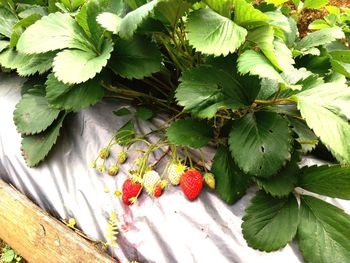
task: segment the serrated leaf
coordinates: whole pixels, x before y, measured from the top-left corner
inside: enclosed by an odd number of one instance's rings
[[[120,24],[119,31],[119,36],[124,39],[128,39],[132,38],[133,35],[142,22],[148,17],[151,11],[155,8],[158,3],[158,0],[153,0],[149,2],[130,12],[124,17],[123,18]]]
[[[183,16],[186,11],[191,7],[191,3],[186,2],[188,1],[178,0],[163,0],[158,3],[157,7],[157,11],[161,12],[160,13],[171,25],[175,26],[179,18]]]
[[[39,133],[47,129],[59,115],[60,111],[55,109],[50,108],[47,100],[44,95],[40,94],[24,94],[23,96],[16,106],[14,113],[14,121],[17,127],[17,129],[20,133],[29,134],[34,134]]]
[[[124,124],[117,132],[115,136],[115,140],[119,145],[124,146],[128,145],[133,138],[135,137],[136,133],[133,121],[131,120],[130,120]]]
[[[116,110],[113,111],[113,113],[117,116],[124,116],[129,115],[131,114],[130,110],[124,107],[123,108]]]
[[[240,73],[245,74],[255,75],[260,77],[261,78],[266,78],[274,80],[276,80],[281,83],[285,83],[281,76],[278,72],[272,65],[266,57],[262,54],[252,50],[248,50],[241,54],[238,59],[238,63],[237,67]]]
[[[287,121],[277,113],[260,111],[255,113],[249,113],[242,118],[234,122],[230,133],[229,140],[230,149],[234,159],[237,164],[243,172],[256,176],[267,177],[274,175],[280,170],[291,157],[290,153],[292,145],[292,140]]]
[[[299,248],[305,260],[310,263],[340,263],[349,262],[350,258],[350,238],[349,234],[350,224],[350,216],[340,209],[319,199],[309,196],[301,196],[300,222],[298,229],[297,236]]]
[[[26,161],[27,165],[31,167],[35,166],[45,158],[48,154],[57,140],[65,115],[62,115],[54,124],[45,131],[41,133],[29,136],[24,136],[22,140],[22,147],[23,155]]]
[[[21,36],[18,41],[17,46],[17,51],[27,54],[36,54],[66,48],[74,48],[82,50],[91,50],[91,45],[86,38],[83,31],[76,22],[69,14],[58,13],[54,13],[40,19],[26,30]]]
[[[334,71],[339,73],[343,75],[348,78],[350,78],[350,64],[339,61],[332,59],[330,59],[330,61],[332,68]]]
[[[181,83],[177,89],[175,96],[179,105],[184,106],[184,111],[189,111],[193,114],[201,118],[212,118],[220,108],[229,108],[235,110],[245,105],[247,102],[241,87],[230,75],[223,71],[210,66],[201,66],[183,72]],[[214,70],[217,74],[211,74]]]
[[[294,98],[297,102],[298,109],[300,110],[302,116],[306,121],[307,124],[321,140],[325,145],[340,161],[344,160],[348,163],[350,163],[350,144],[345,143],[350,136],[350,127],[347,120],[350,118],[350,89],[343,85],[339,85],[334,86],[331,82],[317,87],[307,90],[295,95]]]
[[[244,0],[234,0],[234,5],[235,9],[234,16],[234,22],[240,25],[245,26],[253,25],[258,24],[263,24],[272,19],[257,9],[255,9],[252,5],[248,3]]]
[[[304,3],[303,8],[314,9],[319,9],[327,5],[329,1],[330,0],[305,0]]]
[[[205,0],[204,2],[213,10],[219,14],[228,18],[231,18],[231,14],[233,7],[233,0]]]
[[[191,119],[187,119],[185,120],[180,120],[173,122],[167,130],[166,134],[168,139],[171,144],[182,146],[188,146],[194,148],[199,148],[205,145],[209,142],[212,137],[212,129],[208,123],[204,121],[202,121]]]
[[[226,17],[220,15],[208,8],[191,12],[188,18],[187,25],[189,43],[198,51],[203,52],[201,53],[217,56],[223,55],[225,56],[233,52],[242,45],[247,34],[247,30],[239,26]]]
[[[286,45],[283,41],[276,37],[273,43],[274,47],[274,54],[277,60],[278,65],[280,66],[276,67],[282,71],[282,72],[286,72],[290,71],[294,69],[293,64],[295,64],[295,62],[293,58],[292,52]]]
[[[115,14],[107,12],[105,12],[98,15],[97,20],[100,25],[107,30],[110,31],[115,34],[118,34],[122,18]]]
[[[46,16],[48,13],[48,12],[47,8],[43,6],[33,5],[34,6],[30,6],[24,10],[18,13],[18,17],[23,18],[21,19],[34,15]]]
[[[312,151],[316,146],[318,143],[318,139],[314,132],[310,129],[304,121],[296,118],[290,117],[287,118],[292,126],[292,130],[296,133],[298,137],[296,140],[297,141],[301,144],[302,150],[305,153]]]
[[[53,59],[56,53],[52,52],[43,54],[27,55],[19,53],[13,49],[8,49],[0,54],[0,65],[6,68],[12,69],[16,69],[19,75],[24,76],[29,76],[37,73],[41,74],[49,70],[52,66]]]
[[[123,77],[131,79],[133,78],[137,79],[141,79],[145,77],[150,76],[154,73],[160,71],[162,65],[161,64],[162,59],[161,54],[156,44],[149,39],[144,36],[138,36],[134,35],[136,36],[131,40],[127,40],[119,39],[116,44],[115,48],[115,52],[112,54],[112,58],[109,63],[110,68],[117,74]]]
[[[111,41],[106,39],[101,49],[101,53],[97,54],[91,50],[87,51],[79,50],[78,49],[66,50],[59,52],[54,59],[53,66],[53,71],[57,79],[67,84],[78,84],[86,81],[93,78],[97,73],[101,72],[102,68],[106,66],[107,62],[111,55],[113,49],[113,45]]]
[[[220,146],[217,151],[213,160],[213,164],[211,170],[215,177],[215,189],[219,195],[222,200],[229,204],[234,204],[240,198],[245,194],[246,190],[249,185],[250,177],[241,172],[234,162],[229,151],[227,147]]]
[[[0,35],[3,35],[9,38],[11,37],[12,30],[13,26],[17,23],[18,20],[15,15],[11,13],[11,11],[4,7],[1,7],[0,5]]]
[[[288,196],[294,189],[297,184],[298,180],[299,170],[298,162],[300,161],[300,157],[298,152],[294,152],[291,161],[287,163],[287,165],[280,170],[277,175],[269,178],[256,178],[256,181],[259,187],[263,189],[267,193],[274,197],[279,197],[277,198]]]
[[[78,111],[83,108],[85,108],[98,102],[104,95],[104,91],[97,78],[88,81],[77,85],[68,85],[61,82],[57,80],[53,74],[50,74],[46,82],[46,97],[51,107],[52,107],[69,111]]]
[[[142,107],[138,107],[135,113],[135,116],[139,118],[144,120],[148,120],[152,118],[153,116],[153,111],[148,108],[141,106]]]
[[[297,232],[299,212],[298,209],[298,204],[296,198],[292,195],[286,198],[278,199],[279,198],[274,198],[260,190],[252,199],[248,207],[245,209],[245,213],[243,217],[242,229],[243,235],[250,247],[268,252],[280,249],[286,246],[293,239]]]
[[[339,198],[343,199],[350,200],[350,167],[343,167],[339,165],[333,165],[331,166],[325,165],[321,166],[302,167],[301,174],[299,182],[299,186],[303,188],[308,191],[331,197],[335,198]]]
[[[337,27],[332,27],[334,28],[325,28],[309,34],[300,41],[297,43],[296,48],[302,51],[308,50],[308,49],[327,44],[339,39],[345,38],[345,36],[341,28]]]

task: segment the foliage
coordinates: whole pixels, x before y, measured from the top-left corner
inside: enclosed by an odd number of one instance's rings
[[[348,85],[350,76],[349,25],[350,13],[348,9],[326,6],[329,1],[292,1],[296,7],[295,13],[289,11],[284,0],[255,1],[237,0],[167,0],[133,1],[96,0],[82,1],[46,1],[33,0],[24,5],[21,1],[0,1],[0,65],[7,70],[13,70],[23,76],[36,76],[28,81],[14,113],[14,121],[23,137],[22,148],[28,166],[35,166],[46,157],[57,140],[66,115],[96,103],[105,97],[121,101],[126,100],[137,107],[136,112],[126,108],[115,110],[115,114],[126,118],[126,123],[115,134],[112,141],[126,147],[137,141],[146,141],[147,137],[137,134],[135,121],[150,121],[154,112],[166,113],[169,118],[159,130],[151,131],[161,137],[159,145],[149,150],[136,169],[137,174],[149,169],[146,158],[154,150],[167,145],[178,162],[177,149],[181,149],[186,156],[185,162],[193,166],[200,165],[191,161],[189,147],[197,151],[210,143],[217,148],[211,169],[216,181],[216,190],[220,198],[231,205],[243,196],[248,186],[254,181],[260,189],[246,210],[242,226],[244,236],[249,246],[264,251],[278,250],[296,237],[306,262],[350,262],[349,248],[350,236],[344,234],[349,227],[350,217],[338,208],[316,198],[305,195],[300,189],[331,197],[350,199],[349,185],[350,145],[347,141],[350,136],[350,94]],[[309,27],[314,31],[300,39],[295,20],[304,8],[325,7],[329,14],[325,18],[314,21]],[[326,147],[338,163],[330,166],[299,168],[299,162],[303,155],[312,151],[317,146]]]

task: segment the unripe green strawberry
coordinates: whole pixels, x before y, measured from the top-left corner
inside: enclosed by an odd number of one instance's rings
[[[204,176],[204,180],[206,184],[207,184],[209,188],[214,189],[215,189],[215,178],[213,174],[211,173],[205,173]]]
[[[104,166],[103,164],[98,166],[97,165],[97,170],[101,172],[105,172],[106,170],[105,164]]]
[[[180,181],[180,185],[182,189],[182,190],[189,200],[192,201],[198,197],[202,189],[203,185],[203,180],[202,176],[200,172],[194,169],[191,169],[181,175]]]
[[[99,157],[102,159],[107,159],[109,155],[109,149],[107,148],[103,148],[99,153]]]
[[[181,164],[174,164],[174,163],[170,165],[168,169],[168,178],[170,181],[172,185],[178,185],[180,182],[180,178],[182,174],[183,174],[187,167]]]
[[[118,172],[119,171],[119,167],[116,165],[114,164],[110,166],[108,170],[108,174],[111,176],[115,176]]]
[[[128,157],[127,152],[123,151],[121,152],[119,152],[117,157],[118,163],[122,164],[126,162],[124,161],[126,161]]]
[[[90,167],[92,168],[96,168],[97,165],[95,160],[91,162],[90,163]]]
[[[159,174],[155,171],[149,171],[145,173],[143,177],[143,185],[148,194],[153,195],[153,194],[156,184],[160,182],[160,178]]]
[[[128,179],[123,183],[122,190],[122,200],[125,205],[130,205],[134,203],[136,201],[142,190],[142,186],[140,183],[136,183],[131,180],[132,179]]]

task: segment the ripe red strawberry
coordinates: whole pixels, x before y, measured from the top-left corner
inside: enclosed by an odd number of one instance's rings
[[[194,169],[191,169],[181,175],[180,181],[180,185],[182,189],[182,190],[187,197],[188,199],[192,201],[198,197],[202,189],[203,185],[203,180],[202,176],[200,172]]]
[[[129,199],[136,200],[141,191],[142,186],[141,184],[137,182],[133,182],[131,179],[127,179],[124,183],[122,187],[122,200],[125,205],[131,205],[133,202]]]
[[[157,198],[160,197],[162,195],[163,191],[162,183],[160,182],[158,183],[157,183],[154,189],[153,195],[155,195],[153,196]]]

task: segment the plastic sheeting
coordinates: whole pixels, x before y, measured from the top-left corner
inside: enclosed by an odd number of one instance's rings
[[[0,177],[17,188],[41,207],[57,217],[65,219],[74,217],[82,231],[93,238],[103,240],[109,214],[114,210],[118,212],[119,224],[118,246],[112,253],[124,262],[128,259],[143,262],[203,262],[276,263],[285,262],[292,263],[303,262],[296,244],[289,245],[277,252],[266,253],[251,249],[247,245],[241,233],[242,212],[256,190],[252,187],[245,196],[233,206],[226,205],[212,191],[204,190],[196,201],[189,202],[178,187],[171,187],[158,200],[143,194],[135,205],[126,208],[114,195],[115,189],[120,189],[128,171],[132,166],[132,161],[136,158],[136,154],[132,154],[127,163],[121,166],[119,174],[114,178],[90,168],[88,163],[96,157],[100,149],[107,144],[114,132],[128,121],[128,117],[117,117],[111,112],[121,106],[114,102],[104,101],[90,108],[69,116],[65,122],[58,143],[45,161],[38,168],[28,168],[21,155],[20,148],[21,137],[16,131],[12,115],[16,104],[20,98],[20,92],[24,79],[11,75],[0,74]],[[139,121],[137,130],[143,134],[163,124],[162,118],[155,118],[151,122]],[[350,209],[349,202],[332,200],[339,206]],[[215,149],[206,149],[207,157],[212,157]],[[114,154],[120,150],[117,145],[113,150]],[[309,159],[304,161],[310,164],[316,161]]]

